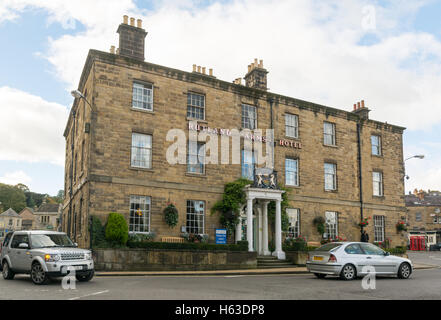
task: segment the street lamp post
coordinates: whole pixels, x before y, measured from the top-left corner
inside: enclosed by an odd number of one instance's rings
[[[425,155],[415,155],[413,156],[412,156],[408,158],[407,157],[404,161],[404,163],[409,160],[414,158],[423,159],[425,158]],[[405,177],[408,181],[409,177],[405,172],[404,175],[404,179]],[[404,169],[405,171],[405,167],[404,165]]]

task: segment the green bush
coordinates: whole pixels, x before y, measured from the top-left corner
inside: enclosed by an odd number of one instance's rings
[[[94,216],[92,216],[92,247],[107,247],[106,239],[105,234],[105,228],[102,226],[101,221],[98,217]]]
[[[126,245],[128,238],[128,226],[124,216],[118,213],[110,213],[109,215],[105,233],[106,240],[120,245]]]
[[[398,255],[405,254],[406,254],[408,248],[399,246],[395,248],[384,248],[382,249],[386,251],[393,255],[396,254],[400,254]]]
[[[136,242],[128,241],[126,245],[130,248],[158,249],[179,250],[204,251],[247,251],[247,246],[246,248],[242,245],[235,244],[221,245],[217,244],[201,243],[176,243],[154,242]]]
[[[173,228],[174,227],[178,224],[178,220],[179,216],[177,208],[172,204],[169,204],[164,210],[164,218],[167,224],[168,225]]]

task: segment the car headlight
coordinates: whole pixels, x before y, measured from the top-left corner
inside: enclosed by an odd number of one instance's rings
[[[45,257],[44,256],[46,262],[56,262],[60,260],[60,256],[57,254],[46,254]]]
[[[87,260],[91,260],[92,258],[92,254],[93,253],[89,252],[85,254],[85,259]]]

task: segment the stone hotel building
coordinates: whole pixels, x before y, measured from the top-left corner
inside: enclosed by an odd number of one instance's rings
[[[309,242],[318,242],[322,238],[313,223],[314,217],[321,216],[326,220],[326,236],[338,236],[359,242],[361,217],[371,217],[367,230],[371,242],[391,238],[393,246],[402,244],[404,238],[395,231],[395,224],[406,215],[404,199],[402,127],[369,119],[369,111],[363,100],[346,111],[269,92],[267,88],[267,72],[262,61],[256,60],[249,66],[243,82],[240,78],[230,82],[217,79],[212,70],[194,65],[190,72],[145,62],[145,41],[147,33],[142,27],[142,22],[126,16],[119,28],[119,48],[112,47],[109,53],[90,49],[77,90],[83,94],[75,99],[64,133],[66,145],[65,184],[66,195],[63,207],[62,227],[82,246],[89,247],[89,217],[98,216],[104,223],[110,211],[124,214],[131,232],[154,233],[157,241],[166,236],[180,237],[183,231],[208,235],[210,243],[214,241],[216,229],[221,228],[218,215],[209,213],[211,208],[222,197],[225,185],[242,177],[253,179],[256,160],[252,153],[241,149],[239,162],[235,164],[192,163],[189,159],[200,159],[196,156],[205,152],[205,142],[201,141],[186,150],[188,163],[171,165],[166,158],[167,150],[175,141],[166,141],[170,129],[180,129],[188,135],[192,132],[210,130],[274,129],[274,165],[279,185],[286,190],[289,201],[287,212],[290,222],[289,233],[293,236],[303,235]],[[243,219],[236,232],[236,239],[251,239],[250,250],[267,253],[268,233],[275,234],[276,246],[280,241],[280,198],[282,191],[268,189],[260,192],[248,187],[247,200],[243,207]],[[179,211],[179,223],[174,229],[165,223],[163,209],[172,202]],[[272,200],[277,202],[276,222],[268,230],[267,203]]]

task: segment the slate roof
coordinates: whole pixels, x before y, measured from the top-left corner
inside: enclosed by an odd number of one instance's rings
[[[15,217],[21,218],[21,216],[16,213],[12,208],[10,208],[4,212],[0,214],[0,216],[4,216]]]
[[[43,204],[34,212],[37,213],[45,212],[50,213],[58,213],[59,208],[59,204]]]
[[[441,195],[433,195],[425,194],[423,200],[421,200],[416,196],[412,194],[413,195],[406,195],[405,198],[406,206],[410,207],[423,206],[441,206]]]

